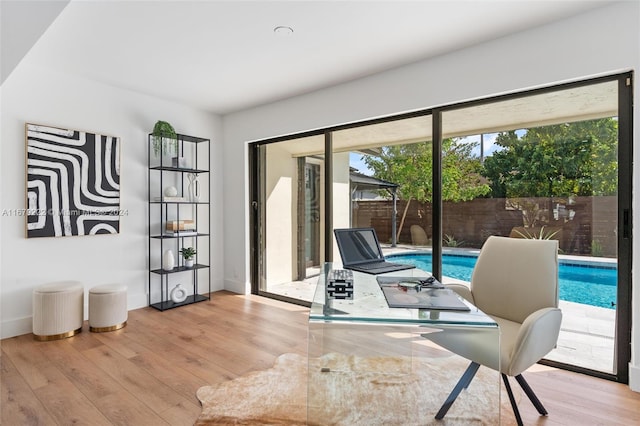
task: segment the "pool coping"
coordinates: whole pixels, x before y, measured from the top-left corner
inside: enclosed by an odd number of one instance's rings
[[[567,255],[559,254],[558,259],[559,263],[565,265],[570,265],[588,267],[600,267],[610,269],[617,269],[617,259],[600,257],[587,256]],[[391,255],[431,253],[432,251],[430,247],[421,247],[419,248],[403,246],[382,246],[384,256]],[[451,248],[447,247],[442,250],[443,254],[465,257],[477,257],[480,253],[480,249],[456,248]]]

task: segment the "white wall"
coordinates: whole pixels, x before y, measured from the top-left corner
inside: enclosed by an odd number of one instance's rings
[[[249,292],[248,221],[247,142],[285,134],[402,112],[553,84],[593,76],[640,68],[640,5],[636,2],[622,2],[548,25],[438,57],[302,96],[229,115],[224,117],[225,179],[229,184],[225,193],[225,287],[236,292]],[[640,327],[633,327],[633,361],[630,375],[632,388],[640,391]],[[633,291],[633,321],[640,322],[640,286],[636,285]],[[634,187],[640,186],[640,150],[635,149]],[[635,140],[640,140],[640,107],[634,110]],[[640,237],[634,240],[634,265],[640,264]],[[634,196],[635,223],[640,225],[640,205]],[[635,98],[640,99],[639,83],[635,82]]]
[[[74,237],[25,239],[25,217],[1,216],[0,228],[1,236],[1,334],[2,338],[31,332],[31,294],[35,286],[57,280],[81,280],[87,289],[96,284],[118,282],[128,285],[128,303],[130,310],[147,305],[148,260],[147,215],[147,135],[159,119],[171,122],[178,132],[212,139],[212,159],[211,265],[212,291],[222,289],[222,165],[221,118],[211,114],[158,99],[46,70],[40,71],[29,65],[28,56],[2,85],[1,143],[0,150],[2,189],[0,200],[2,210],[25,209],[25,122],[92,131],[121,137],[121,208],[128,211],[128,215],[121,217],[120,234]]]

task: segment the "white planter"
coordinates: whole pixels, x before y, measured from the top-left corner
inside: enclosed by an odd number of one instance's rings
[[[185,267],[190,268],[192,268],[194,265],[194,259],[192,258],[190,259],[185,259]]]

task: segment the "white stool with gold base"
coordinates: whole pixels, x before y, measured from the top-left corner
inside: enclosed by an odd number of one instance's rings
[[[42,341],[57,340],[73,336],[81,331],[84,319],[84,287],[82,283],[75,281],[61,281],[40,286],[34,289],[32,296],[33,314],[33,333],[36,340]]]
[[[106,284],[93,287],[89,290],[89,328],[91,332],[105,332],[117,330],[125,326],[128,318],[127,301],[127,286],[120,284]]]

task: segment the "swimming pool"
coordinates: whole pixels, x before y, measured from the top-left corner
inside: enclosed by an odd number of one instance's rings
[[[617,270],[615,264],[608,265],[600,262],[589,263],[585,261],[575,262],[559,260],[559,296],[561,300],[607,308],[614,309],[613,303],[617,303],[616,295],[617,289]],[[472,271],[475,265],[477,257],[472,255],[450,254],[443,254],[443,275],[465,281],[470,281]],[[385,256],[389,261],[414,265],[419,268],[428,271],[432,269],[431,253],[425,252],[412,252]]]

